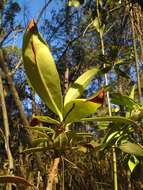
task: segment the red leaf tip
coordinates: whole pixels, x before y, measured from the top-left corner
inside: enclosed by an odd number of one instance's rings
[[[97,96],[91,99],[88,100],[95,103],[103,104],[104,102],[105,93],[104,89],[102,89]]]
[[[36,21],[33,19],[31,19],[29,23],[27,28],[30,30],[34,28],[36,25]]]

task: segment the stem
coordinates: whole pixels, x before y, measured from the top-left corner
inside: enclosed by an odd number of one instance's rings
[[[16,89],[13,81],[8,68],[7,64],[5,62],[5,55],[3,54],[6,53],[1,50],[0,51],[0,60],[3,70],[5,73],[8,83],[12,93],[14,99],[17,107],[19,111],[20,115],[24,125],[27,126],[28,126],[28,121],[24,113],[24,110],[21,104],[21,102],[19,98],[19,96]]]
[[[117,170],[117,161],[116,156],[115,147],[112,147],[113,162],[114,178],[114,190],[118,190],[118,185]],[[103,31],[101,30],[99,31],[100,39],[101,47],[102,55],[106,54],[105,53],[105,49],[103,37]],[[109,116],[112,116],[111,107],[111,105],[109,92],[108,90],[106,94],[107,100],[108,110]],[[100,18],[99,5],[99,0],[97,0],[97,13],[99,24],[100,27],[102,23],[101,22]],[[108,85],[109,84],[108,80],[108,76],[105,72],[104,79],[105,77],[105,85]],[[104,67],[106,67],[106,64],[104,64]]]
[[[1,65],[4,72],[6,76],[7,82],[8,80],[9,87],[11,91],[13,97],[18,110],[19,110],[19,113],[24,126],[24,128],[23,128],[25,133],[26,133],[25,137],[26,137],[25,141],[31,148],[32,146],[32,135],[31,131],[27,130],[25,127],[25,126],[29,126],[29,123],[24,112],[24,110],[18,94],[14,83],[9,71],[9,69],[5,61],[6,53],[7,52],[4,52],[1,48],[0,51],[0,65]],[[35,154],[38,167],[41,172],[44,172],[44,168],[41,166],[40,155],[39,156],[36,152]]]
[[[57,175],[58,166],[60,161],[60,158],[59,157],[55,158],[52,162],[49,170],[48,181],[48,182],[46,190],[53,190],[53,189],[55,182],[55,178]]]
[[[14,163],[12,155],[10,148],[10,133],[8,119],[6,105],[4,95],[3,85],[1,75],[0,78],[0,97],[2,109],[3,119],[4,124],[5,138],[4,137],[5,143],[5,149],[7,154],[8,162],[8,174],[12,174],[14,169]],[[12,188],[12,187],[9,183],[6,187],[6,190],[11,190]]]
[[[116,151],[114,146],[112,147],[113,161],[113,165],[114,179],[114,190],[118,190],[118,186],[117,175],[117,164]]]
[[[64,186],[65,182],[65,175],[64,177],[65,167],[64,158],[62,156],[62,190],[65,190]]]
[[[141,103],[142,95],[141,88],[140,75],[140,71],[139,73],[140,68],[139,67],[138,56],[136,44],[136,40],[135,29],[134,25],[133,12],[131,8],[130,15],[131,22],[132,34],[133,46],[134,50],[135,62],[136,70],[137,84],[138,90],[139,100]]]

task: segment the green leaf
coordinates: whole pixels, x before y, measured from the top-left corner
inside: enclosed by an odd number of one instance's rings
[[[131,91],[129,97],[130,98],[134,100],[135,96],[135,92],[136,86],[134,84],[131,89]]]
[[[138,165],[139,161],[135,156],[131,156],[128,162],[128,165],[131,172],[133,172],[133,171],[137,165]]]
[[[39,145],[40,143],[44,143],[49,141],[49,139],[47,138],[38,138],[32,141],[32,145],[35,146]]]
[[[21,177],[17,176],[3,175],[5,176],[0,176],[0,183],[8,183],[21,184],[27,187],[30,187],[28,186],[35,188],[33,189],[38,190],[38,188],[30,183],[25,179]]]
[[[68,142],[68,138],[66,132],[63,132],[59,134],[54,140],[54,145],[55,149],[62,149],[66,146]]]
[[[135,86],[136,85],[132,86],[131,91],[129,97],[130,98],[133,100],[134,100],[135,90]],[[128,119],[131,115],[131,111],[126,111],[125,117],[126,116]],[[136,105],[136,107],[137,107],[137,106]]]
[[[75,133],[75,136],[78,137],[93,137],[93,134],[88,132],[81,132],[79,133]]]
[[[119,105],[125,106],[128,110],[132,110],[136,108],[140,108],[140,107],[134,100],[129,97],[125,95],[123,95],[119,93],[112,93],[111,95],[112,101],[111,99],[112,103]]]
[[[108,143],[114,139],[120,137],[120,135],[119,131],[114,131],[116,132],[113,132],[107,136],[105,143]]]
[[[78,0],[69,0],[68,2],[68,6],[73,6],[78,8],[79,6],[80,8],[80,1]]]
[[[35,118],[42,122],[54,124],[59,124],[60,122],[48,116],[35,116],[32,118]]]
[[[78,99],[71,101],[67,104],[66,105],[64,109],[64,121],[67,125],[67,123],[76,122],[80,121],[81,119],[90,115],[96,112],[97,110],[102,104],[92,102],[92,101],[85,99]]]
[[[126,117],[118,116],[108,116],[106,117],[100,117],[86,118],[81,119],[81,121],[108,121],[114,123],[122,123],[134,126],[135,127],[139,127],[137,124],[137,123],[130,119],[124,118]]]
[[[65,97],[64,104],[65,105],[70,101],[75,99],[81,96],[86,87],[88,86],[91,81],[95,76],[98,72],[99,70],[98,68],[94,68],[92,69],[91,69],[82,74],[80,77],[79,76],[77,80],[75,80],[75,81],[68,90],[68,91]]]
[[[34,20],[32,20],[29,24],[23,38],[23,43],[22,52],[25,70],[28,77],[31,83],[35,90],[48,107],[55,113],[59,116],[62,121],[62,116],[63,102],[59,77],[54,60],[47,44],[43,39],[38,31],[36,24]]]
[[[32,147],[34,148],[30,148],[23,151],[22,153],[26,153],[29,154],[37,152],[44,152],[52,148],[50,147]]]
[[[100,32],[100,27],[99,18],[97,16],[93,21],[93,26],[96,28],[97,32]]]
[[[55,133],[55,132],[52,128],[40,126],[37,126],[33,127],[25,127],[32,130],[35,130],[43,132]]]
[[[85,147],[81,145],[80,144],[77,148],[77,151],[84,153],[87,153],[88,150],[87,147]]]
[[[119,146],[120,149],[124,152],[129,154],[133,154],[137,156],[143,156],[143,147],[141,147],[141,145],[129,142],[130,141],[126,141],[126,142],[120,145]]]

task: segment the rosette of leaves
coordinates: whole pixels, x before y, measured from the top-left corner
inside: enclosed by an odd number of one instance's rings
[[[62,94],[59,75],[52,55],[48,46],[48,45],[39,32],[35,21],[31,20],[25,32],[23,39],[23,43],[22,52],[25,70],[31,85],[32,85],[35,90],[40,97],[47,106],[57,117],[57,119],[54,119],[48,116],[37,116],[38,121],[45,123],[50,127],[41,126],[29,127],[33,130],[37,131],[40,137],[38,139],[34,139],[34,143],[36,147],[27,150],[28,152],[35,151],[44,151],[48,149],[66,149],[72,141],[72,138],[78,136],[84,137],[89,134],[77,134],[76,132],[70,131],[70,126],[73,122],[90,121],[106,121],[110,120],[112,122],[126,122],[135,125],[132,121],[122,117],[118,117],[88,118],[92,114],[96,113],[97,109],[102,106],[104,99],[104,90],[99,91],[94,94],[88,98],[80,98],[85,90],[96,74],[100,72],[99,68],[92,68],[88,70],[76,79],[74,83],[70,86],[64,98]]]

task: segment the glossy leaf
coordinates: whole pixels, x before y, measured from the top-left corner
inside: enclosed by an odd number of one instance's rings
[[[106,141],[107,144],[109,142],[116,138],[120,137],[119,131],[115,131],[113,132],[107,136]]]
[[[48,116],[35,116],[33,117],[37,119],[41,122],[42,122],[54,124],[59,124],[60,122],[55,119],[52,118]]]
[[[68,6],[79,7],[80,7],[80,1],[78,0],[69,0],[68,2]]]
[[[75,81],[68,90],[66,96],[65,95],[64,105],[65,105],[70,101],[75,99],[81,96],[86,87],[88,86],[91,81],[95,76],[98,72],[99,70],[98,68],[94,68],[92,69],[91,69],[82,74],[76,81],[75,79]]]
[[[107,121],[105,122],[109,121],[107,122],[118,123],[122,123],[134,126],[135,127],[139,127],[137,124],[137,123],[130,119],[124,118],[126,117],[118,116],[108,116],[106,117],[100,117],[86,118],[81,119],[81,121],[100,121],[98,122],[103,121]]]
[[[32,20],[29,24],[26,31],[24,35],[23,42],[22,52],[23,56],[24,65],[26,72],[27,75],[31,83],[35,90],[42,99],[51,110],[58,115],[62,121],[62,113],[63,103],[61,89],[59,76],[56,67],[55,63],[48,46],[46,42],[43,39],[38,31],[36,24],[34,20]]]
[[[96,17],[93,21],[93,25],[97,31],[98,32],[100,32],[100,28],[101,28],[98,17]]]
[[[119,105],[125,106],[127,109],[132,110],[136,108],[139,108],[139,106],[134,100],[129,97],[125,95],[123,95],[119,93],[113,93],[111,94],[112,102],[113,103]]]
[[[130,98],[134,100],[135,96],[135,92],[136,86],[134,84],[131,89],[131,91],[129,97]]]
[[[66,105],[64,109],[64,122],[67,124],[68,123],[80,121],[81,119],[95,113],[97,110],[102,104],[98,103],[95,103],[86,99],[78,99],[71,101],[67,104]]]
[[[23,185],[27,187],[33,187],[33,189],[37,190],[39,189],[30,183],[25,179],[21,177],[17,176],[3,175],[5,176],[0,176],[0,183],[10,183],[19,184]]]
[[[133,172],[133,171],[137,165],[138,165],[139,161],[135,156],[131,156],[128,162],[128,165],[131,172]]]
[[[120,145],[119,144],[119,148],[124,152],[129,154],[133,154],[137,156],[143,156],[143,147],[141,147],[141,145],[129,142],[130,141],[128,141],[124,143]]]

